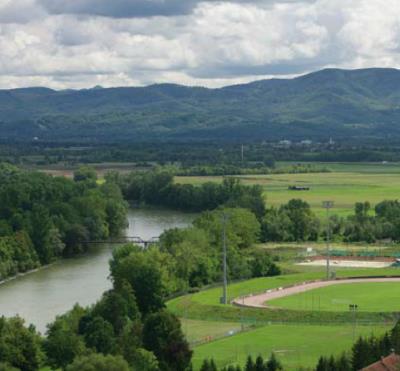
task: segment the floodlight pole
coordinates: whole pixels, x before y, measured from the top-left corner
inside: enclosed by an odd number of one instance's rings
[[[355,342],[356,330],[356,318],[358,309],[358,305],[356,304],[350,304],[349,307],[350,310],[353,314],[353,343]]]
[[[323,201],[323,206],[326,210],[327,216],[327,220],[326,239],[327,261],[326,268],[326,279],[329,280],[330,278],[330,228],[329,211],[333,206],[333,201]]]
[[[223,249],[223,294],[221,298],[221,304],[228,304],[227,291],[227,257],[226,236],[226,223],[228,218],[226,214],[224,213],[223,213],[222,218],[222,222],[223,230],[222,228]]]

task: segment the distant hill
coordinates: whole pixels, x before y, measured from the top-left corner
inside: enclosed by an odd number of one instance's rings
[[[42,140],[93,142],[176,140],[213,140],[236,141],[292,139],[364,138],[400,138],[400,71],[395,69],[373,69],[351,70],[327,69],[292,79],[273,79],[215,89],[164,84],[141,87],[103,88],[97,87],[92,89],[56,91],[45,88],[31,88],[7,90],[0,90],[0,138],[4,140],[32,140],[35,136]]]

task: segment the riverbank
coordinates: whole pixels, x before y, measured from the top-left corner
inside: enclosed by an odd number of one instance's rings
[[[21,273],[19,273],[15,275],[2,280],[0,280],[0,286],[9,282],[28,275],[38,272],[44,269],[46,269],[58,263],[61,260],[57,260],[57,261],[50,264],[40,266],[40,267]]]

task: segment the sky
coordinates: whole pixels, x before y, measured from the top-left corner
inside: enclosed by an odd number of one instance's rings
[[[400,0],[194,0],[0,0],[0,85],[1,89],[32,86],[44,86],[56,89],[122,86],[140,86],[164,82],[217,87],[273,77],[286,78],[329,67],[347,68],[386,67],[400,67]]]

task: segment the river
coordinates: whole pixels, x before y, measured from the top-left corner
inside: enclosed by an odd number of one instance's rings
[[[63,259],[48,267],[17,278],[0,285],[0,314],[9,317],[18,314],[28,322],[34,324],[39,331],[44,333],[46,329],[46,324],[53,321],[56,315],[64,313],[77,303],[83,306],[90,305],[100,298],[103,292],[111,287],[108,263],[115,245],[104,245],[93,246],[87,254],[73,259]],[[176,227],[184,227],[190,224],[195,215],[165,210],[142,209],[140,210],[130,210],[128,214],[129,226],[126,231],[127,236],[138,236],[145,240],[158,236],[165,230]]]

